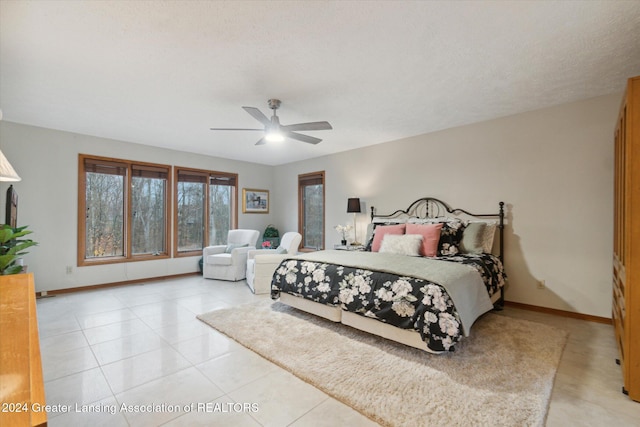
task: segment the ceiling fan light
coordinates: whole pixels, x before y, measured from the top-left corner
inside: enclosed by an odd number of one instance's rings
[[[284,135],[278,131],[271,131],[266,133],[265,137],[266,141],[271,142],[283,142],[284,140]]]

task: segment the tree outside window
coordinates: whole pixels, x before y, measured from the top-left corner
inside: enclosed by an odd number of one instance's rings
[[[169,206],[170,172],[171,166],[142,163],[123,160],[79,155],[79,212],[78,265],[85,265],[140,260],[169,256],[167,235],[169,228],[168,218]]]
[[[325,201],[324,192],[324,171],[307,174],[299,175],[299,231],[302,236],[302,248],[310,250],[320,249],[324,249],[324,205]]]
[[[176,170],[177,189],[176,194],[176,242],[175,252],[176,256],[192,256],[200,254],[203,248],[210,245],[226,244],[228,231],[235,228],[237,223],[237,174],[181,168]]]

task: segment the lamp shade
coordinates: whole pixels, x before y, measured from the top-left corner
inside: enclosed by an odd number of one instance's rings
[[[358,198],[349,198],[348,201],[347,209],[347,213],[360,213],[361,211],[360,199]]]
[[[0,150],[0,181],[10,181],[14,182],[22,180],[21,179],[11,165],[7,159]]]

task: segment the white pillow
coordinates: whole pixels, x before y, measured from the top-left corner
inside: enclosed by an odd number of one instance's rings
[[[421,235],[412,234],[396,235],[386,234],[383,238],[379,252],[382,253],[393,253],[403,255],[416,256],[420,256],[420,249],[422,245],[423,236]]]
[[[497,226],[497,221],[467,221],[470,223],[476,222],[477,223],[485,223],[486,225],[482,239],[482,248],[484,253],[491,253],[493,247],[493,243]]]

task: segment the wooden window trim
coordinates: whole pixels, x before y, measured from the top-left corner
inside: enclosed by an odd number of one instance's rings
[[[325,208],[326,204],[325,193],[326,186],[325,181],[325,170],[298,175],[298,231],[302,236],[302,240],[299,251],[302,252],[313,252],[315,249],[305,247],[305,241],[304,236],[305,236],[303,224],[304,220],[303,187],[307,185],[313,185],[322,184],[322,197],[323,201],[322,220],[323,226],[321,243],[322,247],[319,249],[324,249],[325,245]]]
[[[172,191],[171,178],[172,166],[89,155],[79,154],[78,159],[78,233],[77,266],[89,266],[153,260],[171,258],[169,247],[171,232],[170,227]],[[86,259],[84,255],[86,251],[86,174],[87,170],[85,166],[87,163],[96,165],[96,170],[103,173],[108,173],[108,169],[100,169],[101,165],[126,169],[124,188],[125,195],[124,202],[124,256],[104,257],[97,259]],[[133,255],[131,250],[132,246],[131,237],[132,218],[131,205],[131,185],[135,170],[166,174],[165,203],[165,243],[163,253],[156,255],[145,254],[139,255]]]
[[[178,177],[181,172],[194,176],[202,176],[206,185],[207,191],[205,191],[205,204],[203,214],[204,231],[203,232],[204,240],[203,245],[207,248],[209,241],[209,222],[208,213],[210,212],[209,195],[208,189],[212,178],[226,177],[233,181],[235,191],[231,215],[232,222],[231,229],[237,228],[238,220],[238,174],[233,173],[181,167],[176,166],[174,169],[174,189],[173,228],[174,232],[173,245],[173,257],[178,258],[185,257],[202,256],[202,249],[190,251],[178,252],[178,182]]]

